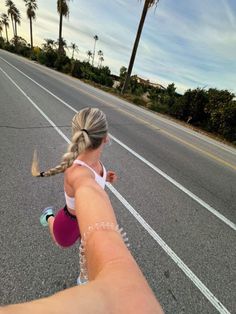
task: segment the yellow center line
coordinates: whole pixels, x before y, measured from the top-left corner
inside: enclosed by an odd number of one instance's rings
[[[163,130],[160,131],[163,133],[164,133],[180,142],[196,150],[221,163],[235,170],[236,170],[236,166],[228,162],[223,159],[218,157],[211,153],[207,152],[207,151],[200,148],[178,137],[172,134],[167,131]]]
[[[126,111],[126,110],[119,108],[112,104],[104,100],[103,100],[97,96],[93,95],[88,92],[84,91],[79,88],[80,91],[88,95],[93,98],[94,98],[107,105],[114,108],[114,109],[123,113],[142,123],[155,130],[157,130],[178,141],[179,142],[205,155],[222,164],[233,169],[234,170],[236,170],[236,166],[235,165],[228,162],[221,158],[214,155],[215,154],[210,153],[205,150],[198,147],[180,138],[165,130],[158,127],[151,123],[146,121],[143,119],[138,117],[131,113]]]

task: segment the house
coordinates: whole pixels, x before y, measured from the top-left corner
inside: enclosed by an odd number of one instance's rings
[[[163,85],[156,83],[151,82],[148,80],[146,80],[136,75],[132,75],[134,76],[131,76],[131,78],[136,79],[138,83],[146,85],[151,86],[165,90],[166,89]]]

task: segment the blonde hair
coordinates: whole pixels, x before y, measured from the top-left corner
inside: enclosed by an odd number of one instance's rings
[[[40,172],[39,167],[39,163],[36,151],[34,152],[32,165],[31,172],[33,176],[40,177],[46,177],[58,174],[63,172],[72,165],[74,161],[80,154],[86,150],[91,149],[96,149],[101,145],[102,141],[108,132],[108,125],[106,117],[104,113],[100,110],[96,108],[85,108],[80,111],[73,117],[72,122],[72,136],[71,143],[68,147],[67,152],[62,156],[62,161],[59,165],[44,172]]]

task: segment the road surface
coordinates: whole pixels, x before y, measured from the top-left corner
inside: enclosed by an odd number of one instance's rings
[[[103,161],[107,169],[115,170],[119,178],[115,186],[106,188],[109,194],[120,224],[128,234],[132,253],[164,309],[166,313],[236,313],[236,150],[170,120],[140,108],[85,84],[80,81],[4,51],[0,49],[0,171],[1,175],[0,238],[1,249],[0,262],[0,298],[1,304],[20,302],[49,295],[55,292],[74,285],[79,271],[78,262],[78,245],[66,250],[59,249],[52,242],[46,229],[39,224],[39,218],[42,208],[52,204],[58,209],[64,205],[62,175],[41,179],[31,177],[30,170],[33,150],[37,149],[42,170],[56,165],[65,151],[70,137],[70,122],[75,112],[86,106],[98,107],[106,113],[113,144],[105,149]]]

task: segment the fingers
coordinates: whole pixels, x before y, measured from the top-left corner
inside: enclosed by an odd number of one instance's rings
[[[108,171],[107,174],[107,181],[111,183],[113,183],[117,180],[117,176],[115,172],[113,171]]]

